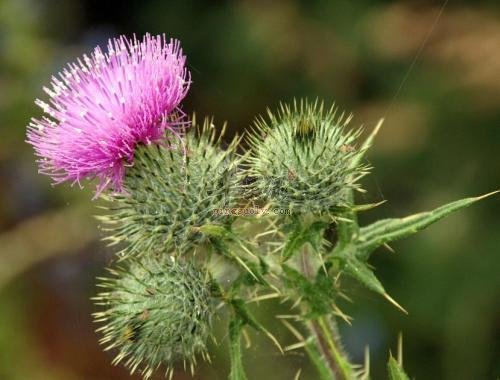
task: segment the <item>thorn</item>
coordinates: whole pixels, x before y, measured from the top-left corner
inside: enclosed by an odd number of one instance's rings
[[[270,332],[266,330],[264,330],[266,336],[274,343],[281,353],[282,354],[284,354],[284,352],[280,344],[276,338]]]
[[[236,238],[236,242],[240,248],[241,248],[252,257],[256,259],[257,259],[257,256],[246,247],[243,242]]]
[[[337,305],[333,304],[334,313],[337,315],[349,325],[352,326],[351,319],[352,321],[352,318],[344,313]]]
[[[236,255],[233,255],[233,256],[247,271],[255,280],[259,281],[259,279],[252,271],[243,260]]]
[[[294,378],[294,380],[299,380],[301,374],[301,370],[303,369],[299,369],[296,374]]]
[[[478,201],[484,199],[493,195],[496,194],[500,193],[500,190],[497,190],[474,198],[475,201]]]
[[[369,347],[370,346],[366,345],[364,351],[364,355],[363,374],[360,380],[368,380],[370,376],[370,354]]]
[[[276,286],[272,284],[268,285],[274,290],[280,295],[281,295],[281,293],[280,289]]]
[[[370,210],[379,206],[387,202],[387,200],[383,200],[381,201],[376,203],[357,205],[356,204],[353,208],[354,211],[365,211]]]
[[[374,138],[378,133],[378,132],[385,120],[385,118],[381,118],[378,122],[371,134]]]
[[[297,321],[302,320],[302,316],[298,314],[291,314],[289,315],[276,315],[276,318],[281,319],[292,319]]]
[[[361,152],[365,151],[371,146],[374,139],[378,133],[385,119],[381,118],[378,122],[373,130],[363,143],[360,150]],[[357,160],[354,160],[354,165],[358,165],[357,164],[361,158],[359,155]]]
[[[303,335],[295,328],[292,324],[285,320],[281,320],[281,321],[285,327],[287,327],[292,334],[299,340],[303,341],[304,339]]]
[[[336,216],[335,219],[341,221],[348,223],[353,223],[353,220],[351,219],[346,218],[338,216]]]
[[[390,252],[394,254],[396,253],[395,251],[389,244],[385,243],[384,242],[383,247],[384,247]]]
[[[400,331],[398,335],[397,355],[397,361],[400,367],[403,368],[403,339],[402,334]]]
[[[257,302],[270,299],[279,298],[281,294],[277,293],[272,293],[270,294],[269,294],[258,296],[247,301],[246,302],[248,303]]]
[[[383,296],[391,303],[400,310],[407,315],[409,315],[409,313],[400,305],[390,296],[386,293],[384,293]]]
[[[248,333],[245,329],[242,329],[242,334],[245,341],[245,348],[248,349],[251,347],[251,341],[250,337]]]
[[[348,296],[344,293],[343,292],[339,292],[338,295],[343,299],[352,304],[353,303],[354,303],[353,299]]]
[[[301,348],[307,345],[307,342],[305,341],[301,341],[294,344],[289,345],[284,348],[284,351],[290,351]]]
[[[294,309],[300,305],[302,301],[302,297],[303,296],[299,297],[296,301],[290,308],[290,309]]]
[[[270,234],[274,234],[278,232],[276,229],[273,229],[269,230],[265,232],[258,234],[255,236],[255,239],[258,239],[265,236]]]

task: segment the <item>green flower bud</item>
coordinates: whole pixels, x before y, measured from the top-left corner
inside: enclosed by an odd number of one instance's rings
[[[217,138],[214,125],[206,119],[201,129],[193,125],[178,148],[166,147],[155,144],[139,147],[136,152],[133,166],[127,170],[123,185],[124,191],[119,194],[103,195],[107,200],[108,215],[99,218],[104,222],[104,229],[108,234],[107,240],[113,244],[122,243],[123,248],[119,253],[124,256],[141,254],[143,252],[167,253],[173,249],[183,252],[202,242],[205,238],[198,228],[206,224],[228,225],[234,218],[216,210],[235,207],[240,190],[240,175],[238,169],[240,161],[235,152],[238,141],[234,140],[225,150],[220,148],[222,132]]]
[[[294,213],[323,215],[324,214],[333,214],[349,206],[346,189],[359,189],[357,181],[368,172],[368,168],[358,163],[357,156],[362,154],[355,143],[360,134],[360,130],[347,130],[346,126],[352,117],[342,114],[337,116],[337,109],[333,107],[325,111],[323,104],[301,101],[292,105],[282,105],[276,116],[269,111],[269,121],[260,118],[256,123],[256,127],[249,140],[252,147],[252,154],[248,161],[250,175],[255,179],[250,186],[253,196],[270,203],[273,207],[287,209]]]
[[[214,312],[210,280],[208,274],[202,272],[191,264],[179,261],[170,256],[162,256],[161,260],[150,255],[141,257],[140,261],[134,258],[130,260],[128,266],[117,270],[109,269],[113,276],[109,278],[101,278],[99,286],[105,290],[94,299],[98,305],[106,309],[94,314],[96,322],[105,324],[96,331],[103,333],[103,337],[100,342],[108,349],[116,348],[120,351],[112,363],[117,364],[123,360],[132,373],[139,371],[145,379],[150,377],[154,371],[160,367],[165,367],[167,377],[172,374],[172,363],[178,360],[189,361],[193,370],[195,362],[195,354],[199,352],[206,359],[206,342],[211,330],[211,319]]]

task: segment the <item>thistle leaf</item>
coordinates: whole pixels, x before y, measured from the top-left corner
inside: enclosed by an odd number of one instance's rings
[[[231,301],[235,314],[240,318],[243,323],[248,325],[251,327],[267,336],[276,346],[280,351],[283,354],[283,349],[277,340],[261,323],[257,321],[255,317],[250,313],[243,300],[239,299],[233,299]]]
[[[366,287],[371,290],[381,295],[385,298],[391,303],[406,314],[408,314],[406,310],[401,306],[391,297],[388,294],[381,283],[367,264],[353,257],[347,257],[344,261],[344,271],[352,277],[357,280]]]
[[[232,237],[230,230],[226,227],[221,225],[211,223],[207,223],[199,227],[196,227],[195,230],[201,232],[205,235],[209,236],[210,237],[223,238],[227,238]]]
[[[231,287],[232,291],[238,291],[241,286],[245,286],[249,287],[254,286],[258,284],[272,288],[273,287],[269,283],[264,276],[268,273],[268,267],[262,258],[259,258],[259,263],[249,262],[245,263],[251,272],[246,271],[239,276],[233,283]]]
[[[446,204],[431,211],[416,214],[402,218],[394,218],[381,220],[360,229],[360,233],[358,247],[358,259],[366,260],[372,251],[378,247],[389,242],[409,236],[421,230],[454,212],[469,206],[476,202],[499,192],[496,191],[482,196],[467,198]]]
[[[322,234],[324,229],[328,227],[328,223],[317,221],[306,227],[305,228],[299,225],[296,225],[296,228],[291,232],[290,236],[283,249],[282,254],[282,259],[284,263],[291,258],[296,252],[299,252],[300,247],[307,243],[311,244],[312,248],[316,251],[320,249],[322,238]]]
[[[259,276],[253,272],[246,260],[243,259],[233,252],[226,244],[223,239],[214,237],[211,240],[212,247],[216,250],[216,252],[222,255],[235,263],[240,266],[258,282],[260,281]]]
[[[288,266],[284,265],[283,268],[286,278],[286,282],[289,287],[294,289],[298,292],[300,297],[309,305],[310,311],[305,317],[312,318],[330,313],[332,312],[336,294],[336,290],[330,278],[326,276],[318,276],[317,282],[312,282],[296,270]]]
[[[404,371],[402,367],[395,358],[391,355],[390,354],[389,360],[387,366],[389,380],[409,380],[408,376]]]

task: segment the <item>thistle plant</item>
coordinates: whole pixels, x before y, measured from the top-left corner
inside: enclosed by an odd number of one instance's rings
[[[365,156],[382,124],[382,119],[365,138],[362,129],[350,127],[351,116],[317,101],[301,100],[282,105],[278,111],[257,119],[244,144],[237,137],[225,147],[222,141],[224,128],[219,130],[209,118],[199,125],[194,118],[189,119],[180,106],[190,84],[179,42],[146,35],[142,40],[121,38],[111,41],[105,54],[97,47],[91,57],[70,65],[48,91],[52,105],[37,101],[49,116],[31,121],[27,138],[39,157],[40,172],[59,182],[98,178],[96,197],[101,211],[99,217],[106,240],[116,252],[116,261],[109,270],[110,277],[99,278],[95,318],[104,348],[116,351],[115,364],[123,362],[132,372],[139,371],[146,380],[157,370],[172,378],[174,365],[181,361],[193,371],[197,355],[208,360],[207,338],[214,335],[213,324],[226,322],[230,364],[229,380],[247,380],[240,341],[245,329],[254,329],[268,337],[281,352],[304,349],[317,371],[318,380],[369,379],[369,361],[363,365],[352,363],[342,345],[336,324],[352,321],[341,308],[343,299],[350,297],[350,289],[344,280],[350,277],[406,312],[387,292],[369,264],[370,255],[378,248],[415,233],[450,214],[493,194],[459,200],[429,211],[401,218],[385,219],[360,227],[358,214],[379,204],[357,204],[355,194],[363,191],[362,178],[371,172]],[[291,308],[290,316],[277,316],[297,342],[284,348],[272,333],[272,328],[263,325],[252,313],[251,303],[265,300],[282,302]],[[400,347],[397,360],[390,355],[387,376],[392,380],[409,378],[403,370]],[[258,217],[245,216],[250,206],[287,212],[264,212]]]

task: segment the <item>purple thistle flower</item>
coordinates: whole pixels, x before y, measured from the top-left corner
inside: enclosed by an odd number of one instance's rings
[[[167,129],[176,135],[183,115],[179,108],[181,100],[186,96],[190,83],[190,76],[185,67],[185,58],[177,40],[167,42],[165,36],[153,36],[146,34],[141,42],[134,37],[131,41],[123,36],[109,41],[107,53],[103,53],[100,47],[96,47],[90,57],[85,55],[75,63],[71,63],[56,77],[52,77],[51,88],[44,87],[44,91],[50,96],[50,104],[37,99],[36,104],[41,107],[46,115],[39,119],[32,118],[27,131],[27,142],[34,147],[39,163],[39,172],[50,176],[57,183],[68,181],[80,184],[80,179],[98,177],[97,194],[109,186],[120,192],[126,166],[132,165],[135,147],[139,144],[162,143]]]

